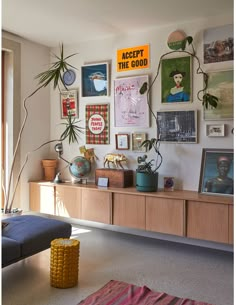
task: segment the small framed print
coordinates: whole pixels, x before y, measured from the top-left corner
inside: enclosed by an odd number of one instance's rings
[[[174,191],[174,177],[164,177],[164,191]]]
[[[146,139],[147,138],[146,133],[133,133],[132,136],[132,150],[138,152],[146,152],[146,147],[142,147],[141,145]]]
[[[119,150],[128,150],[129,148],[129,135],[127,134],[117,134],[115,135],[116,139],[116,149]]]
[[[103,177],[99,177],[98,180],[98,186],[103,187],[107,187],[108,185],[108,178]]]
[[[209,137],[224,137],[225,135],[225,125],[223,124],[207,124],[206,127],[206,135]]]
[[[109,95],[109,63],[107,62],[103,62],[105,63],[89,64],[85,65],[81,67],[81,97],[100,97],[100,96],[104,97]]]
[[[69,114],[70,115],[74,117],[78,117],[78,107],[77,94],[77,90],[71,90],[67,91],[61,91],[60,95],[61,101],[61,118],[67,118]]]

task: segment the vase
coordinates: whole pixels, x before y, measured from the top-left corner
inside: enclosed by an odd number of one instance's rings
[[[158,187],[158,173],[152,173],[142,172],[136,171],[136,188],[138,191],[145,192],[153,192],[157,191]]]
[[[43,180],[48,181],[53,181],[56,175],[56,170],[58,161],[55,159],[46,159],[42,160],[42,165],[44,172],[44,176]]]

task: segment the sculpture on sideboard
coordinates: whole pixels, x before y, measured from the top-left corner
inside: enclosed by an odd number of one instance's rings
[[[123,169],[123,167],[121,163],[122,162],[127,162],[127,159],[125,155],[123,154],[121,154],[109,153],[105,155],[104,160],[104,167],[105,167],[107,163],[108,167],[109,168],[110,168],[109,164],[112,163],[114,164],[117,169],[120,167]]]

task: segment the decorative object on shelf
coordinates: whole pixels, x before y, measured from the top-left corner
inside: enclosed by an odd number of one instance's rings
[[[60,95],[61,99],[61,118],[67,118],[69,114],[70,115],[73,117],[78,117],[78,105],[77,94],[77,90],[72,90],[68,91],[61,91]]]
[[[64,57],[64,51],[63,44],[60,47],[60,55],[58,56],[54,54],[56,60],[49,69],[37,75],[35,79],[38,79],[38,87],[30,94],[25,98],[23,102],[23,106],[25,114],[18,135],[13,155],[12,163],[10,168],[10,172],[8,177],[8,181],[2,186],[3,190],[4,198],[4,212],[9,213],[12,211],[13,203],[18,185],[21,177],[21,175],[28,160],[30,154],[38,150],[44,146],[54,142],[59,142],[63,141],[69,136],[69,140],[77,141],[77,138],[80,132],[82,132],[82,128],[77,126],[74,117],[73,120],[69,114],[65,130],[59,139],[52,140],[45,142],[30,152],[26,153],[25,159],[18,173],[14,173],[16,183],[11,182],[13,178],[13,174],[16,158],[17,152],[18,152],[22,136],[27,120],[28,116],[27,101],[35,95],[39,91],[45,87],[52,83],[54,91],[57,87],[61,91],[60,85],[67,90],[66,84],[63,81],[63,73],[69,70],[68,66],[75,68],[66,61],[76,54]],[[73,137],[70,136],[73,134]]]
[[[173,50],[177,50],[181,49],[183,40],[186,38],[186,34],[183,31],[177,30],[169,34],[167,42],[168,47]]]
[[[86,144],[109,144],[110,138],[109,140],[110,135],[109,114],[109,104],[95,104],[91,105],[86,105],[86,111],[85,109],[86,115]]]
[[[203,35],[204,43],[204,64],[207,64],[220,62],[234,60],[234,28],[233,24],[231,24],[205,30]]]
[[[49,181],[53,181],[55,177],[56,173],[57,165],[58,165],[58,161],[55,159],[45,159],[40,162],[42,162],[42,166],[44,171],[44,176],[43,180]]]
[[[125,155],[123,154],[108,153],[104,158],[104,167],[105,167],[107,163],[108,167],[110,167],[110,163],[111,163],[117,168],[121,167],[123,170],[123,167],[121,163],[122,162],[123,162],[127,163],[127,159]]]
[[[140,76],[135,76],[124,78],[114,79],[114,96],[115,118],[115,127],[133,127],[135,126],[140,127],[149,127],[149,114],[147,100],[147,93],[142,94],[140,93],[141,87],[143,83],[148,83],[148,75],[142,75]]]
[[[55,145],[55,150],[58,154],[58,158],[63,160],[63,161],[67,163],[67,166],[57,173],[55,178],[54,181],[56,183],[60,183],[64,182],[60,179],[61,174],[64,169],[68,167],[69,169],[70,174],[72,177],[72,182],[76,183],[87,184],[87,180],[86,176],[90,173],[91,169],[91,164],[89,160],[82,156],[77,156],[70,162],[62,157],[63,152],[63,148],[62,143],[59,143]]]
[[[218,195],[234,195],[234,154],[233,149],[205,149],[205,147],[202,151],[202,156],[200,177],[199,184],[199,192],[202,193]]]
[[[204,120],[224,120],[233,119],[234,115],[234,70],[225,70],[223,71],[216,71],[208,72],[208,87],[207,92],[216,96],[219,100],[217,108],[208,107],[210,108],[204,110]]]
[[[97,159],[99,158],[95,155],[94,150],[94,148],[90,148],[88,149],[84,146],[82,146],[78,149],[80,149],[80,153],[83,154],[86,159],[92,163]]]
[[[161,91],[162,93],[161,102],[165,104],[166,103],[170,104],[175,103],[187,103],[192,101],[192,67],[191,56],[187,56],[185,57],[162,59],[161,66],[161,87],[162,85]]]
[[[164,191],[174,191],[174,177],[164,177]]]
[[[76,74],[74,70],[70,69],[69,69],[65,71],[63,75],[63,81],[66,86],[70,86],[71,85],[75,82],[76,76]]]
[[[129,134],[117,134],[115,135],[116,145],[116,149],[119,150],[128,150],[129,148]]]
[[[146,148],[142,146],[141,147],[142,141],[143,143],[146,139],[146,135],[147,137],[146,133],[133,133],[132,136],[132,150],[136,152],[146,152]]]
[[[183,110],[184,111],[161,111],[157,112],[157,133],[159,136],[160,141],[164,142],[175,143],[197,143],[197,110],[186,110],[188,111]]]
[[[103,168],[99,168],[101,169],[96,169],[95,174],[95,181],[96,185],[99,185],[99,179],[105,178],[108,179],[108,184],[107,186],[111,187],[115,187],[122,188],[129,187],[133,186],[133,172],[132,170],[124,169],[119,169]]]
[[[91,97],[108,96],[109,94],[109,65],[108,61],[103,63],[93,64],[88,64],[81,67],[81,97]]]
[[[225,124],[207,124],[206,127],[206,135],[209,137],[224,137],[225,135]]]

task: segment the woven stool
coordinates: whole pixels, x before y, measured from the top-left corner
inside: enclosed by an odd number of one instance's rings
[[[60,238],[52,241],[51,244],[51,248],[50,271],[50,278],[51,286],[58,288],[67,288],[74,287],[78,282],[79,257],[79,249],[80,241],[72,239],[66,239]]]

